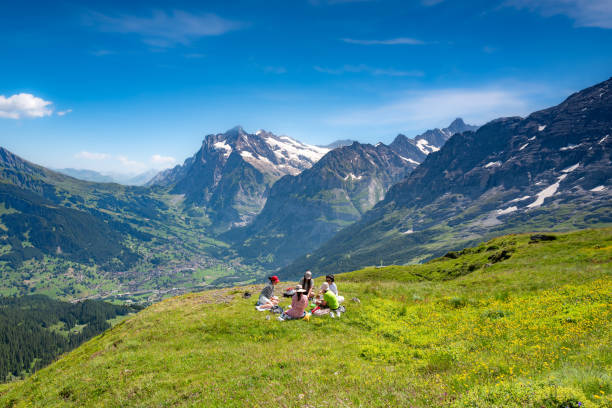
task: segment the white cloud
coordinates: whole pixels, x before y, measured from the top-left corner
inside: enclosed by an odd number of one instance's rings
[[[102,153],[90,152],[86,151],[82,151],[78,153],[73,157],[80,159],[93,160],[105,160],[111,158],[110,154]]]
[[[156,165],[160,165],[166,167],[172,166],[175,162],[176,164],[176,159],[173,157],[167,156],[163,156],[156,154],[151,157],[151,162],[155,163]]]
[[[400,37],[396,38],[384,40],[365,40],[346,38],[342,38],[341,40],[347,43],[353,44],[366,45],[421,45],[426,43],[417,39],[405,37]]]
[[[521,9],[528,9],[541,14],[546,17],[557,15],[564,15],[574,20],[576,25],[580,27],[596,27],[612,29],[612,1],[608,0],[507,0],[505,5]]]
[[[180,44],[185,45],[198,38],[208,36],[218,36],[244,27],[244,23],[228,20],[211,13],[194,14],[179,10],[175,10],[169,13],[159,10],[154,10],[151,16],[142,16],[124,15],[112,16],[94,12],[89,13],[86,17],[87,22],[102,31],[136,35],[140,36],[145,43],[158,47],[170,47]]]
[[[63,116],[67,114],[72,112],[73,110],[71,109],[67,109],[63,111],[58,111],[57,114],[59,116]]]
[[[165,168],[170,166],[175,160],[174,158],[155,155],[151,157],[151,161],[154,165],[148,165],[140,161],[131,159],[128,156],[119,154],[115,155],[111,154],[96,152],[91,152],[83,150],[73,156],[81,161],[74,165],[75,168],[85,168],[90,169],[104,173],[133,174],[141,173],[152,168]]]
[[[52,102],[44,100],[31,94],[25,93],[21,93],[6,97],[0,94],[0,118],[19,119],[24,117],[33,118],[37,118],[51,115],[53,111],[50,107]]]
[[[362,126],[367,125],[393,125],[399,128],[403,125],[409,125],[418,128],[428,128],[437,123],[446,123],[457,117],[462,117],[471,123],[482,123],[501,116],[520,115],[528,113],[530,107],[526,96],[515,92],[493,88],[481,88],[479,89],[445,89],[417,92],[410,92],[390,103],[350,112],[339,114],[328,119],[329,123],[336,125]]]
[[[414,76],[419,77],[424,75],[424,73],[416,70],[408,71],[403,71],[392,69],[375,68],[362,64],[358,65],[345,65],[340,68],[328,68],[317,66],[313,68],[319,72],[335,75],[339,75],[347,73],[367,73],[378,76],[399,76],[397,77]]]
[[[115,157],[119,162],[125,171],[126,169],[129,173],[129,171],[140,172],[146,170],[147,166],[143,163],[138,161],[132,160],[130,160],[127,156],[119,155]]]

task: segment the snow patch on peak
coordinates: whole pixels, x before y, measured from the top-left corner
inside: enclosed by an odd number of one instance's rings
[[[350,180],[360,180],[364,177],[362,175],[358,176],[356,176],[352,173],[349,173],[343,178],[345,181]]]
[[[519,148],[519,151],[521,151],[525,149],[529,144],[530,143],[527,143],[523,145]]]
[[[532,197],[528,195],[518,198],[516,198],[510,201],[510,203],[518,202],[523,201]]]
[[[530,208],[536,208],[542,205],[545,199],[553,196],[559,188],[560,182],[566,178],[568,174],[563,174],[558,178],[557,182],[553,184],[541,191],[537,195],[537,199],[526,207]]]
[[[581,145],[574,145],[570,144],[570,145],[560,148],[560,151],[563,151],[572,150],[577,148]]]
[[[419,165],[420,163],[412,159],[403,157],[404,156],[399,156],[402,160],[406,161],[415,165]]]
[[[605,186],[601,185],[596,187],[595,187],[589,190],[592,192],[600,192],[606,190]]]
[[[414,233],[413,229],[409,229],[407,230],[402,232],[402,234],[407,235],[405,234],[410,234]]]
[[[564,173],[569,173],[575,170],[579,167],[580,163],[576,163],[576,164],[567,168],[562,170],[561,172]]]
[[[512,206],[505,209],[500,209],[496,210],[496,214],[499,215],[503,215],[511,213],[516,211],[519,209],[515,206]]]
[[[548,126],[546,125],[542,125],[538,126],[538,131],[542,131]]]
[[[311,145],[307,145],[297,141],[287,136],[277,137],[265,137],[264,139],[275,155],[281,162],[288,160],[300,161],[300,157],[305,157],[312,165],[316,162],[330,150],[326,148]]]
[[[435,146],[431,145],[424,139],[419,139],[416,141],[417,147],[420,150],[425,154],[427,154],[441,150]]]
[[[227,144],[225,140],[223,140],[218,142],[217,142],[213,145],[216,150],[225,150],[224,157],[228,158],[231,153],[233,149],[232,148],[232,147]]]
[[[491,162],[487,163],[484,167],[486,168],[495,167],[499,167],[503,164],[499,161],[493,161],[495,162]]]

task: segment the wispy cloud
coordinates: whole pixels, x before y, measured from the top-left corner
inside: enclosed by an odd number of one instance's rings
[[[151,168],[160,169],[169,167],[175,163],[176,159],[168,156],[156,155],[151,156],[149,164],[136,160],[130,159],[127,155],[117,154],[111,154],[99,152],[92,152],[84,150],[74,154],[74,158],[81,160],[80,164],[83,168],[87,168],[105,172],[109,171],[128,174],[134,174],[143,172]]]
[[[403,71],[392,69],[375,68],[362,64],[358,65],[345,65],[339,68],[330,68],[315,66],[314,69],[319,72],[335,75],[339,75],[349,73],[366,73],[377,76],[390,76],[405,77],[409,76],[418,77],[424,76],[423,72],[415,70],[409,71]]]
[[[322,5],[335,5],[339,4],[356,3],[363,3],[367,2],[378,1],[379,0],[309,0],[309,4],[317,6]]]
[[[285,67],[281,66],[264,66],[263,69],[264,72],[267,73],[275,74],[279,75],[287,73],[287,69]]]
[[[481,123],[500,116],[517,115],[528,113],[530,106],[529,99],[526,95],[511,91],[494,88],[480,88],[478,89],[443,89],[424,92],[410,92],[390,103],[340,114],[329,118],[328,123],[335,125],[353,125],[357,126],[368,125],[397,125],[398,128],[408,124],[416,128],[425,128],[437,123],[445,123],[457,117],[463,117],[474,123]]]
[[[612,29],[612,1],[608,0],[507,0],[505,5],[521,9],[527,9],[541,14],[546,17],[557,15],[564,15],[574,20],[576,25],[580,27],[596,27]]]
[[[102,49],[98,50],[91,51],[91,53],[92,55],[100,57],[114,54],[115,52],[110,50]]]
[[[342,38],[341,41],[352,44],[367,45],[420,45],[425,44],[425,42],[417,39],[406,37],[398,37],[400,38],[395,38],[383,40],[366,40],[362,39]]]
[[[138,161],[129,159],[127,156],[119,155],[115,157],[119,162],[123,168],[123,170],[140,172],[146,170],[147,166],[143,163]]]
[[[53,109],[50,106],[52,102],[44,100],[31,94],[25,93],[21,93],[6,97],[0,94],[0,118],[14,119],[29,118],[37,118],[49,116],[53,113]]]
[[[111,155],[105,153],[101,153],[85,151],[82,151],[75,154],[74,157],[78,159],[93,160],[105,160],[111,158]]]
[[[489,46],[483,46],[482,49],[483,52],[489,54],[495,53],[498,49],[497,47]]]
[[[74,110],[70,109],[65,109],[67,110],[59,111],[58,110],[57,115],[60,116],[65,116],[65,115],[70,113]]]
[[[443,2],[445,0],[422,0],[421,3],[426,6],[432,6]]]
[[[197,14],[179,10],[168,12],[160,10],[154,10],[150,16],[118,15],[108,15],[97,12],[90,12],[85,19],[87,23],[95,27],[101,31],[137,35],[146,43],[158,47],[171,47],[179,44],[186,45],[198,38],[209,36],[216,36],[245,27],[244,23],[226,19],[211,13]]]
[[[188,54],[183,54],[183,57],[187,59],[198,59],[205,58],[206,56],[205,54],[199,53],[186,53]]]
[[[174,157],[168,156],[164,156],[157,154],[156,154],[151,157],[151,162],[155,164],[156,166],[169,167],[176,163],[176,159]]]

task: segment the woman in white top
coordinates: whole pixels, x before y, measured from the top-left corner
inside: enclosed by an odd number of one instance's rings
[[[335,283],[335,278],[333,274],[328,274],[330,275],[326,275],[326,281],[329,285],[329,290],[333,292],[337,297],[339,302],[343,302],[344,301],[344,297],[343,296],[339,296],[337,287]]]

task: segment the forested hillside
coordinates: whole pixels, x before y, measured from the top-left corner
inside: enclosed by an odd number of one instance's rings
[[[22,297],[0,297],[0,382],[34,372],[50,363],[59,355],[74,348],[89,339],[111,327],[109,320],[138,311],[142,308],[137,306],[114,305],[106,302],[89,300],[77,303],[70,303],[54,300],[42,295],[34,295]]]

